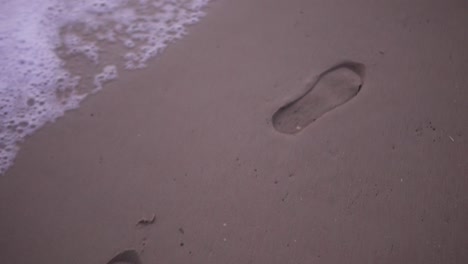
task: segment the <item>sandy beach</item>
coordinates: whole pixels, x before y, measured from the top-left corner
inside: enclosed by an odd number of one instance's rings
[[[278,0],[217,0],[208,5],[206,17],[190,28],[187,36],[172,44],[145,69],[120,73],[119,79],[110,83],[100,92],[86,99],[81,106],[36,132],[23,143],[14,165],[0,179],[0,255],[5,263],[115,264],[190,263],[255,264],[292,263],[468,263],[468,33],[468,5],[466,1]],[[351,72],[356,90],[338,103],[324,106],[320,113],[300,123],[297,133],[284,133],[274,125],[274,113],[310,90],[311,84],[326,86],[327,70],[344,62],[352,62],[362,66],[362,71]],[[120,262],[111,259],[127,249],[134,253],[121,255]]]

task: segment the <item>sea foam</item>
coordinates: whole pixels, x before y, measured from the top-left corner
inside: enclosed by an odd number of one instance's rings
[[[204,15],[203,8],[210,0],[33,0],[0,0],[0,174],[4,173],[12,164],[19,149],[19,144],[23,139],[48,122],[54,121],[68,110],[76,108],[85,97],[100,90],[106,82],[117,78],[119,70],[144,68],[149,59],[157,55],[171,42],[185,35],[187,26],[196,22]]]

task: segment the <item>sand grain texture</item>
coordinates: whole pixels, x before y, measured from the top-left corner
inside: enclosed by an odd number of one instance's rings
[[[467,71],[468,67],[467,2],[463,1],[279,0],[213,1],[204,20],[190,28],[190,35],[172,45],[145,70],[121,74],[120,79],[85,101],[82,107],[40,130],[24,143],[15,164],[0,180],[0,256],[10,264],[31,263],[107,263],[120,252],[132,248],[142,263],[269,263],[468,263],[468,172]],[[280,108],[306,92],[310,79],[345,60],[360,62],[366,67],[365,84],[357,96],[323,115],[300,133],[293,135],[280,133],[273,127],[272,116]],[[157,214],[156,223],[140,228],[134,225],[140,218]]]

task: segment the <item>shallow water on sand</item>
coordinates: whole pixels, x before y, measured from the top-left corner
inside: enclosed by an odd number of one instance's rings
[[[88,95],[99,91],[105,83],[118,77],[118,71],[144,68],[150,58],[157,56],[169,43],[184,36],[188,25],[195,23],[204,15],[203,9],[210,0],[72,0],[68,1],[50,0],[5,0],[0,2],[0,73],[0,174],[4,173],[12,164],[19,149],[18,143],[46,123],[52,121],[61,116],[68,110],[79,107],[80,102]]]

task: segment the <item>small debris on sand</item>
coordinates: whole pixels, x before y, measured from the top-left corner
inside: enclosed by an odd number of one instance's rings
[[[156,220],[156,216],[154,213],[153,215],[150,219],[144,218],[142,218],[142,219],[138,221],[136,225],[139,226],[144,226],[154,224]]]

